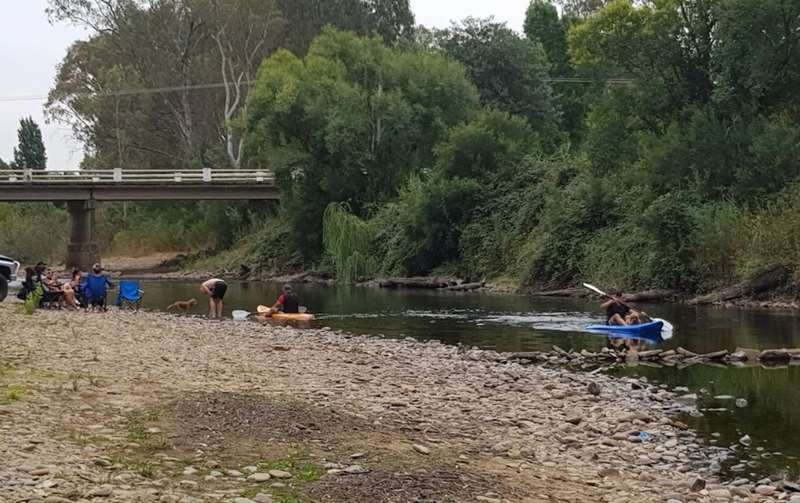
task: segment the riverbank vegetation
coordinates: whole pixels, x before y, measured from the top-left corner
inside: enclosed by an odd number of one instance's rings
[[[112,27],[72,47],[51,96],[50,112],[71,123],[91,148],[87,164],[102,165],[119,161],[147,166],[221,165],[274,169],[284,197],[278,207],[196,205],[186,210],[196,218],[175,218],[175,205],[148,208],[154,226],[192,222],[167,235],[193,246],[235,247],[228,255],[268,273],[322,267],[350,282],[379,275],[453,274],[469,279],[510,279],[522,287],[545,288],[573,284],[581,278],[621,288],[663,287],[695,292],[738,281],[775,264],[800,265],[800,103],[794,90],[800,85],[800,6],[775,0],[690,0],[567,2],[559,9],[544,0],[531,1],[523,35],[492,19],[468,19],[442,30],[415,29],[407,2],[354,2],[360,9],[326,14],[299,30],[287,30],[294,12],[280,2],[245,19],[229,18],[227,27],[195,34],[196,56],[182,66],[167,62],[137,65],[129,54],[140,49],[137,36],[160,25],[119,23],[167,15],[146,4],[120,17],[98,19]],[[224,89],[115,98],[85,95],[86,75],[119,86],[158,86],[220,81],[218,62],[228,54],[214,43],[236,25],[264,28],[264,42],[253,59],[239,62],[242,76],[255,80],[232,108]],[[205,15],[200,2],[185,0],[168,14],[187,29]],[[56,18],[79,20],[75,9],[93,2],[52,1]],[[150,236],[144,227],[132,240],[145,243]],[[192,228],[209,239],[192,241]],[[188,137],[185,117],[196,118]],[[241,53],[243,41],[227,40]],[[354,253],[370,259],[353,264]]]

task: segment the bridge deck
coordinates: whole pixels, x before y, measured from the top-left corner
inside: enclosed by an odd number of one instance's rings
[[[0,170],[0,201],[66,201],[79,200],[116,201],[159,200],[241,200],[278,199],[279,195],[273,173],[263,170],[220,170],[202,169],[177,171],[157,170],[86,170],[61,172],[24,170]]]

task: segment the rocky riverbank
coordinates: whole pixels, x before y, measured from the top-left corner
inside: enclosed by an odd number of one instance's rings
[[[472,502],[602,501],[606,502],[691,501],[787,501],[793,486],[739,481],[736,485],[719,482],[716,474],[726,451],[703,446],[692,432],[669,415],[681,406],[670,391],[634,380],[539,366],[522,366],[497,353],[428,343],[351,336],[327,330],[300,330],[252,323],[216,322],[141,312],[99,314],[43,312],[27,317],[16,304],[0,303],[0,460],[0,501],[64,503],[70,501],[213,502]]]

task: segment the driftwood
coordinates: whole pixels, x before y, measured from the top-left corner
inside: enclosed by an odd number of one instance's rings
[[[678,293],[674,290],[656,289],[654,290],[650,290],[629,294],[625,294],[623,297],[626,302],[653,303],[662,302],[667,299],[675,297]]]
[[[414,277],[410,278],[391,278],[379,280],[378,285],[382,288],[396,288],[419,289],[440,289],[458,285],[458,281],[452,278],[426,277]]]
[[[590,291],[584,288],[568,288],[566,289],[554,290],[550,291],[538,292],[531,292],[530,295],[536,297],[569,297],[578,298],[587,297],[592,294]]]
[[[777,365],[786,365],[800,362],[800,349],[784,349],[758,350],[737,348],[736,352],[732,353],[724,350],[703,354],[698,354],[681,348],[677,350],[647,350],[639,352],[633,351],[622,353],[605,348],[598,352],[591,352],[584,349],[579,352],[566,350],[554,344],[551,351],[540,351],[509,353],[503,354],[498,361],[514,361],[532,363],[593,364],[621,363],[684,368],[697,364],[709,365],[724,368],[729,365],[743,366],[745,361],[751,364],[760,364],[765,368],[773,368]]]
[[[696,297],[689,302],[691,305],[699,305],[730,301],[745,296],[760,293],[771,290],[786,283],[791,276],[791,272],[790,268],[784,265],[777,265],[757,275],[749,280],[713,293]]]
[[[475,283],[466,283],[445,287],[444,290],[451,291],[468,291],[477,290],[485,286],[485,282],[477,282]]]
[[[788,363],[792,358],[792,352],[785,350],[766,350],[761,352],[759,356],[759,360],[766,362],[773,362],[777,363],[779,362]]]

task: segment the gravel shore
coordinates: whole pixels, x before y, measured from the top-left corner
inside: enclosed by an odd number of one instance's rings
[[[725,485],[716,480],[717,453],[701,445],[693,433],[667,414],[676,405],[673,393],[640,382],[566,370],[504,363],[501,354],[429,343],[351,336],[327,330],[300,330],[263,324],[214,321],[144,312],[92,314],[44,311],[25,317],[19,304],[0,303],[0,502],[136,501],[147,502],[480,502],[589,501],[620,502],[679,501],[794,501],[789,494],[769,485]]]

